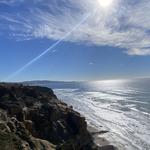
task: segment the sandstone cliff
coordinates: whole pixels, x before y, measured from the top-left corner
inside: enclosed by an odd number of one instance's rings
[[[75,112],[71,107],[69,107],[64,103],[58,100],[56,96],[51,89],[43,87],[31,86],[25,86],[17,84],[0,84],[0,149],[3,150],[56,150],[54,149],[61,150],[96,150],[97,148],[93,143],[92,139],[87,129],[87,125],[84,117],[81,117],[79,113]]]
[[[31,86],[24,86],[20,84],[11,84],[1,83],[0,86],[0,150],[114,150],[113,146],[109,145],[98,147],[94,144],[93,139],[87,129],[87,125],[84,117],[83,117],[66,104],[58,100],[56,96],[51,89],[45,87]]]

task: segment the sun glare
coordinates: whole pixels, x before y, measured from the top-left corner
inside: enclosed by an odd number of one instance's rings
[[[113,0],[98,0],[101,6],[104,7],[108,7],[112,4]]]

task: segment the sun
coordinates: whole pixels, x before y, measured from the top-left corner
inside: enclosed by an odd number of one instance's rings
[[[108,7],[112,4],[113,0],[98,0],[102,8],[103,7]]]

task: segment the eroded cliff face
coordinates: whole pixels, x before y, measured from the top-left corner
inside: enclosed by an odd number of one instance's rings
[[[17,84],[0,84],[0,144],[1,150],[46,150],[51,150],[55,149],[60,150],[96,150],[97,148],[93,143],[92,139],[87,129],[87,125],[84,117],[81,117],[79,113],[75,112],[71,107],[69,107],[64,103],[57,99],[52,90],[48,88],[42,87],[25,86]]]

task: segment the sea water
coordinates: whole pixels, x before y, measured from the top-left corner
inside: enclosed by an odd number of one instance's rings
[[[63,82],[59,83],[47,84],[44,86],[52,87],[59,99],[63,100],[66,103],[73,106],[75,110],[76,110],[86,117],[88,124],[100,130],[103,128],[104,130],[108,130],[109,132],[103,135],[107,139],[113,144],[117,146],[119,150],[150,150],[150,79],[135,79],[131,80],[109,80],[105,81],[85,82]]]

